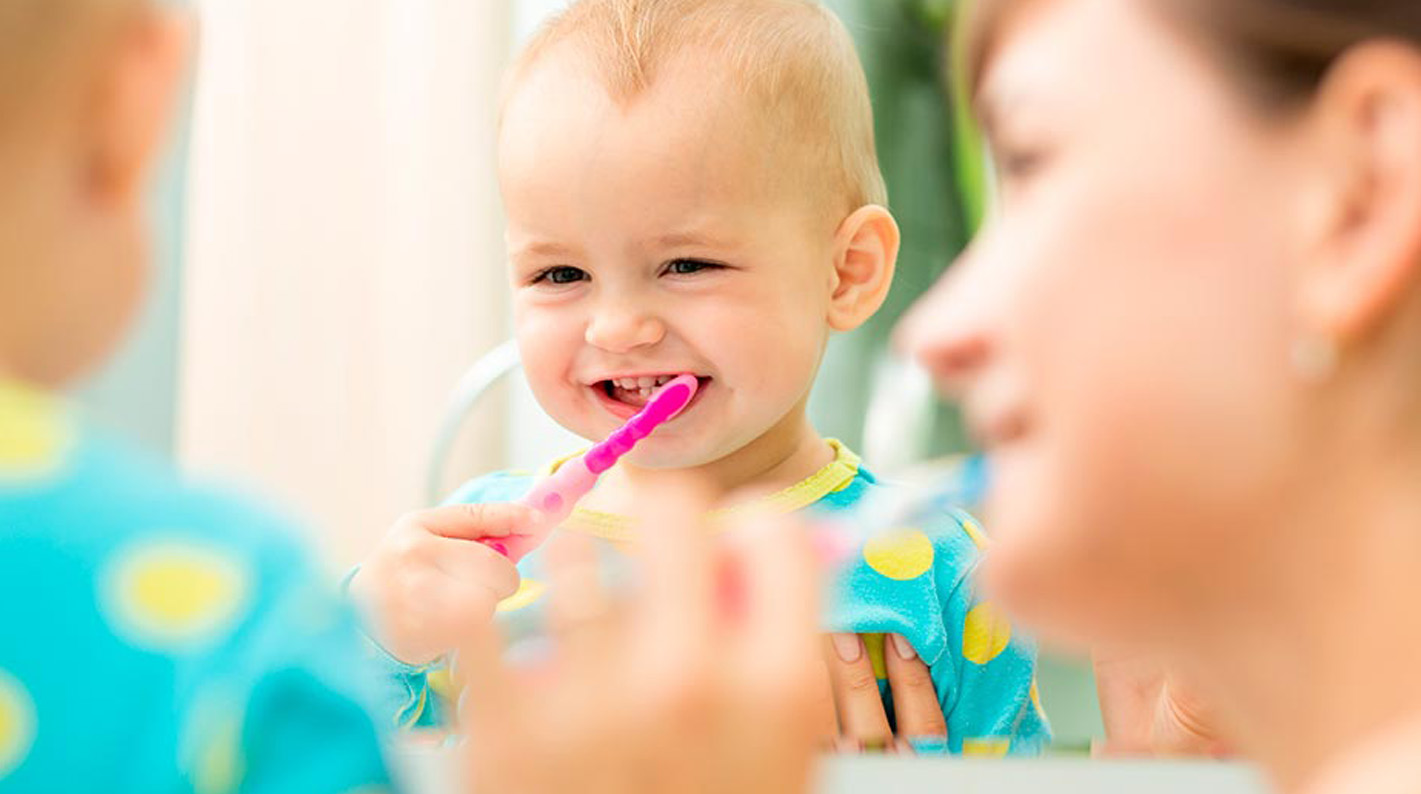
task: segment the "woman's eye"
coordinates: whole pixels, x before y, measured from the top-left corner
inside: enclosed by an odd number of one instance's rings
[[[548,268],[540,272],[531,280],[532,284],[546,283],[559,286],[573,284],[581,281],[588,280],[588,273],[578,268],[567,266],[557,266]]]
[[[1038,150],[1021,149],[1019,150],[1005,150],[1000,152],[997,159],[998,165],[1002,179],[1009,183],[1019,183],[1028,179],[1041,170],[1046,160],[1046,156]]]
[[[666,266],[665,274],[685,276],[707,271],[723,269],[724,265],[699,260],[684,259],[673,261]]]

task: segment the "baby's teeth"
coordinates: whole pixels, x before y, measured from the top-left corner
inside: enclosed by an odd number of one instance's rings
[[[655,385],[658,387],[663,386],[667,383],[673,379],[669,376],[660,376],[656,378]]]
[[[632,378],[624,378],[617,382],[621,388],[628,390],[635,390],[639,388],[639,385],[636,379]]]
[[[637,379],[639,388],[645,390],[652,388],[656,383],[656,379],[653,377],[641,377]]]

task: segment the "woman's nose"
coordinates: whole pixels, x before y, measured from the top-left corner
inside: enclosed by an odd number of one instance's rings
[[[967,387],[991,359],[993,344],[987,320],[987,303],[983,294],[974,287],[973,269],[965,256],[938,284],[915,305],[901,324],[895,336],[897,348],[929,371],[942,388],[954,392]]]
[[[653,345],[661,341],[665,334],[664,324],[654,315],[639,308],[620,303],[599,308],[586,329],[585,340],[588,344],[611,353],[626,353],[638,348]]]

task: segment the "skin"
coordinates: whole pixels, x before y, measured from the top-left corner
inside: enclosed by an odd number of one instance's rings
[[[1220,735],[1247,756],[1261,760],[1284,789],[1301,789],[1329,759],[1421,708],[1421,634],[1411,610],[1421,597],[1421,493],[1414,488],[1421,462],[1421,150],[1421,53],[1379,40],[1344,55],[1316,96],[1292,113],[1268,115],[1249,102],[1236,79],[1158,10],[1131,0],[1039,0],[1011,12],[990,55],[976,99],[1003,177],[1000,206],[974,247],[903,328],[904,343],[964,401],[974,432],[991,453],[996,475],[989,510],[996,532],[985,575],[1014,608],[1054,638],[1130,649],[1125,658],[1154,660],[1123,677],[1137,676],[1143,701],[1177,705],[1167,683],[1186,680],[1191,701],[1209,704]],[[1320,338],[1336,343],[1340,362],[1330,371],[1307,372],[1291,362],[1294,343]]]
[[[58,78],[53,90],[33,101],[28,114],[8,116],[0,126],[0,172],[7,174],[0,192],[0,374],[51,389],[71,384],[104,361],[121,338],[140,301],[148,262],[148,232],[143,213],[143,193],[152,161],[163,140],[169,114],[184,74],[189,33],[187,21],[175,15],[137,12],[91,25],[67,39],[72,62],[45,64]]]

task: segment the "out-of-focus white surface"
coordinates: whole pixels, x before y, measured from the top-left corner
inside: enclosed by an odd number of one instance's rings
[[[826,760],[821,771],[818,790],[826,794],[909,792],[924,794],[1264,794],[1269,790],[1252,767],[1231,764],[1159,762],[1113,762],[1067,759],[1015,761],[946,759],[938,760],[880,757],[845,757]],[[397,763],[412,794],[454,794],[461,791],[455,751],[406,746],[397,753]]]
[[[202,23],[189,186],[188,266],[184,285],[176,451],[186,466],[261,485],[311,520],[329,557],[345,565],[361,557],[398,515],[424,503],[424,467],[449,390],[466,366],[507,336],[505,258],[494,165],[497,99],[512,44],[512,0],[198,0]],[[489,470],[501,463],[503,418],[493,415],[470,432],[479,442],[461,447],[466,470]]]

